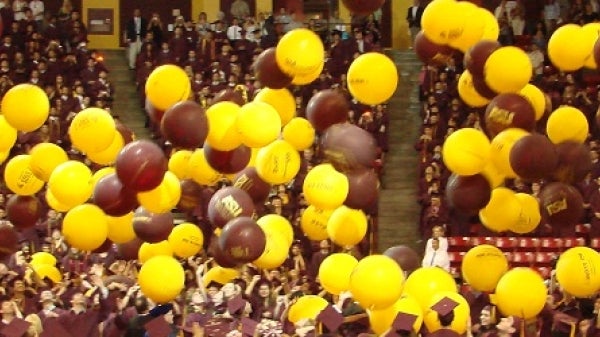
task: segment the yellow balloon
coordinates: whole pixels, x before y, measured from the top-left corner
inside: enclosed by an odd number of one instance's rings
[[[201,251],[204,243],[204,237],[202,232],[199,227],[192,223],[182,223],[173,228],[168,238],[168,241],[172,248],[174,254],[181,258],[187,258],[195,255]]]
[[[406,313],[417,317],[413,325],[413,331],[418,332],[421,328],[423,321],[423,311],[417,301],[408,296],[402,296],[399,300],[390,307],[379,310],[370,310],[368,311],[370,327],[373,331],[379,335],[381,335],[388,331],[399,313]]]
[[[87,158],[91,161],[97,164],[106,166],[115,163],[117,157],[120,152],[125,144],[122,136],[118,131],[114,137],[112,142],[109,147],[102,151],[93,153],[88,151]]]
[[[314,320],[320,312],[328,306],[328,302],[321,297],[314,295],[306,295],[299,298],[295,303],[290,306],[288,314],[288,318],[291,323],[296,323],[304,319],[310,319]]]
[[[484,169],[481,173],[488,181],[489,182],[491,187],[494,188],[498,187],[504,184],[505,178],[505,176],[501,173],[499,171],[494,164],[490,162],[486,165]]]
[[[327,224],[330,217],[333,212],[333,209],[327,210],[319,209],[312,205],[305,209],[301,216],[301,227],[305,235],[311,240],[315,241],[319,241],[324,240],[328,238],[327,228]]]
[[[583,67],[586,59],[590,54],[591,49],[586,41],[586,35],[581,26],[574,24],[567,24],[559,27],[553,32],[548,42],[548,46],[547,50],[550,60],[554,66],[563,71],[569,72],[578,70]]]
[[[225,284],[238,277],[240,274],[238,270],[229,268],[224,268],[220,266],[216,266],[207,271],[203,278],[202,277],[204,286],[210,285],[209,284],[214,281],[221,284]]]
[[[438,313],[430,308],[443,299],[449,298],[459,304],[454,309],[454,318],[449,328],[461,335],[465,333],[467,329],[467,320],[470,320],[470,308],[468,303],[464,297],[454,291],[447,291],[443,292],[439,292],[433,295],[430,304],[429,309],[425,311],[424,322],[429,332],[434,332],[442,328],[438,317]]]
[[[442,269],[437,267],[423,267],[412,272],[407,279],[404,286],[404,294],[410,296],[419,303],[424,312],[428,310],[434,294],[440,292],[446,291],[453,292],[457,292],[457,286],[453,277],[449,273]]]
[[[487,205],[479,211],[479,217],[483,225],[489,229],[498,232],[503,232],[508,230],[518,222],[520,217],[522,208],[519,199],[515,196],[515,192],[505,187],[498,187],[492,190],[491,198]]]
[[[56,257],[49,253],[45,252],[37,252],[32,255],[30,264],[33,265],[46,265],[55,266],[57,262],[57,261]]]
[[[73,208],[67,212],[64,218],[62,228],[62,232],[66,242],[75,248],[85,251],[92,251],[98,248],[106,241],[108,233],[108,226],[106,216],[100,208],[92,204],[83,204]]]
[[[295,149],[299,151],[303,151],[311,147],[315,140],[315,130],[311,123],[307,119],[300,117],[295,117],[288,122],[285,126],[282,133],[283,139],[292,145]]]
[[[294,238],[294,234],[292,226],[288,219],[282,216],[275,214],[267,214],[258,219],[257,223],[265,233],[267,236],[271,233],[275,233],[280,234],[285,238],[287,246],[289,247],[292,245]]]
[[[324,48],[321,38],[312,30],[304,28],[298,28],[290,31],[283,36],[279,41],[276,47],[276,61],[282,71],[291,76],[311,74],[323,64],[325,55]]]
[[[140,263],[144,263],[153,257],[158,256],[166,256],[173,257],[173,252],[172,247],[168,241],[164,240],[157,243],[150,243],[144,242],[140,247],[138,253],[138,259]]]
[[[58,201],[54,195],[53,196],[51,192],[48,188],[45,193],[45,198],[47,203],[50,207],[52,209],[58,212],[66,212],[70,210],[72,208],[76,206],[77,205],[66,205]]]
[[[179,150],[171,155],[169,159],[168,166],[168,170],[175,174],[180,180],[188,179],[192,177],[191,176],[189,170],[189,165],[190,159],[193,153],[192,151],[186,150]]]
[[[280,116],[273,106],[264,102],[256,101],[245,103],[239,111],[237,119],[235,124],[238,131],[242,144],[252,148],[260,148],[265,146],[274,141],[279,135],[282,125]]]
[[[478,6],[470,2],[462,1],[456,3],[455,10],[464,16],[464,22],[460,38],[455,39],[451,39],[448,41],[448,45],[463,52],[465,52],[475,44],[480,41],[483,35],[486,24],[484,17],[481,13]]]
[[[320,164],[311,169],[306,176],[303,183],[303,190],[306,201],[310,204],[322,209],[334,209],[342,205],[348,194],[349,188],[349,183],[348,179],[344,174],[339,172],[330,164]]]
[[[527,54],[520,48],[512,46],[505,46],[499,48],[490,55],[486,61],[484,66],[485,82],[491,89],[498,93],[516,93],[523,89],[531,79],[533,68],[532,64]]]
[[[354,256],[343,253],[335,253],[326,257],[321,264],[318,271],[318,278],[321,285],[326,291],[332,294],[337,295],[350,289],[350,279],[352,272],[359,262]]]
[[[236,127],[236,123],[241,107],[233,102],[226,101],[222,102],[219,102],[213,105],[206,110],[206,115],[208,120],[209,130],[206,140],[214,149],[222,151],[230,151],[238,147],[242,144],[238,131]]]
[[[17,138],[17,130],[7,122],[5,117],[2,115],[0,115],[0,151],[6,151],[11,149],[16,142]]]
[[[158,67],[154,69],[146,81],[145,90],[148,99],[152,106],[159,110],[165,111],[173,105],[178,102],[185,100],[190,96],[191,86],[190,80],[183,69],[175,65],[167,64]]]
[[[59,165],[52,173],[48,182],[48,187],[54,197],[62,204],[73,206],[81,204],[87,201],[91,196],[93,191],[91,182],[92,174],[89,168],[81,162],[70,160]]]
[[[516,178],[517,176],[510,164],[510,152],[515,143],[524,136],[529,135],[529,133],[523,129],[513,128],[504,130],[494,137],[491,142],[490,153],[490,157],[491,161],[496,168],[498,172],[508,178]]]
[[[459,175],[472,175],[482,172],[490,158],[490,143],[487,137],[482,131],[472,128],[464,128],[454,132],[447,137],[443,145],[442,152],[443,161],[450,171]]]
[[[483,292],[492,292],[495,288],[502,275],[508,271],[508,263],[507,259],[501,250],[494,246],[490,245],[480,245],[470,249],[464,256],[462,261],[461,270],[464,280],[475,290]]]
[[[178,296],[184,288],[185,278],[185,272],[182,266],[175,258],[168,256],[155,256],[144,263],[141,268],[138,275],[138,282],[144,295],[156,303],[160,304],[170,302]]]
[[[134,214],[135,213],[131,212],[123,216],[118,217],[106,216],[108,231],[107,236],[113,243],[120,244],[128,242],[132,240],[136,237],[133,227],[133,222]]]
[[[538,226],[541,221],[541,217],[539,203],[537,199],[533,196],[528,194],[522,193],[516,193],[515,195],[519,201],[521,205],[521,212],[518,221],[509,228],[509,230],[515,233],[520,234],[524,234],[532,232]]]
[[[176,206],[180,199],[181,195],[181,186],[178,178],[172,172],[167,171],[164,176],[162,181],[158,187],[146,192],[141,192],[137,194],[137,198],[141,206],[150,212],[159,214],[162,213],[168,213]]]
[[[421,27],[426,37],[433,42],[437,44],[447,44],[451,41],[456,41],[461,37],[466,18],[459,10],[455,0],[434,0],[426,6],[421,19]]]
[[[353,296],[360,304],[364,309],[380,309],[388,307],[395,303],[401,297],[404,281],[404,275],[402,270],[394,260],[384,255],[371,255],[361,259],[352,272],[350,278],[350,290]]]
[[[542,278],[537,272],[532,269],[524,267],[517,267],[508,271],[500,280],[496,288],[496,305],[504,316],[515,316],[524,319],[528,319],[536,317],[542,310],[546,304],[547,294],[547,289]]]
[[[589,130],[588,122],[582,111],[572,106],[561,106],[552,112],[548,119],[546,127],[546,132],[549,138],[553,143],[558,144],[567,141],[574,141],[580,143],[584,143],[588,136]]]
[[[296,116],[296,102],[294,97],[290,91],[286,88],[280,89],[274,89],[266,87],[261,89],[254,99],[255,102],[261,102],[269,104],[276,110],[280,117],[281,125],[285,125]]]
[[[8,158],[10,154],[10,150],[5,150],[7,151],[0,151],[0,164],[1,164]]]
[[[324,63],[323,63],[313,72],[309,74],[297,75],[293,77],[292,84],[295,85],[306,85],[311,83],[317,79],[318,78],[319,78],[323,71],[324,67]]]
[[[347,77],[348,88],[353,97],[363,104],[371,105],[375,105],[383,103],[390,99],[396,90],[398,83],[398,71],[394,63],[390,58],[383,54],[375,52],[369,52],[361,55],[353,61],[348,70]]]
[[[543,92],[539,88],[532,84],[528,84],[518,93],[527,99],[530,103],[534,109],[536,117],[535,116],[536,121],[542,118],[545,112],[546,108],[546,98]]]
[[[600,289],[600,270],[596,267],[600,266],[600,255],[594,249],[587,247],[573,247],[561,254],[556,266],[556,277],[558,282],[565,292],[577,297],[585,298],[595,295]]]
[[[600,23],[596,22],[592,22],[582,26],[582,30],[585,36],[585,46],[588,51],[588,55],[585,60],[584,66],[589,69],[596,70],[597,66],[594,55],[594,47],[600,33]]]
[[[499,26],[498,21],[493,13],[484,8],[480,7],[479,6],[478,10],[481,17],[484,22],[483,33],[481,39],[491,40],[498,41],[499,33]]]
[[[40,279],[48,278],[53,281],[52,282],[56,283],[60,283],[62,280],[62,273],[56,267],[52,265],[42,264],[32,264],[33,269],[34,271]]]
[[[464,70],[462,74],[460,75],[458,83],[458,92],[461,99],[468,105],[472,107],[483,107],[488,104],[490,100],[480,95],[476,90],[474,86],[473,81],[472,74],[468,70]]]
[[[266,245],[264,250],[260,257],[256,260],[252,262],[255,266],[261,269],[266,269],[266,270],[278,268],[285,262],[288,257],[289,246],[286,239],[282,233],[270,232],[272,233],[266,233]]]
[[[112,144],[117,133],[115,122],[110,113],[104,109],[92,107],[83,110],[76,114],[71,123],[68,132],[73,145],[78,149],[86,153],[97,153],[108,149]]]
[[[350,208],[344,205],[343,205],[334,210],[327,224],[327,232],[330,239],[336,244],[342,247],[351,247],[361,242],[367,233],[368,221],[365,213],[361,210]]]
[[[105,167],[93,173],[90,184],[92,185],[92,189],[93,191],[98,181],[104,177],[112,173],[115,173],[116,171],[114,167]]]
[[[47,182],[48,181],[53,170],[59,165],[69,160],[67,153],[58,145],[51,143],[40,143],[33,147],[30,152],[31,159],[30,166],[31,170],[37,178]]]
[[[4,180],[7,188],[11,190],[15,194],[27,196],[32,195],[41,190],[44,185],[44,181],[37,178],[30,169],[31,155],[17,155],[8,161],[4,170]]]
[[[189,160],[189,173],[192,179],[197,183],[201,185],[212,186],[216,185],[221,178],[221,174],[212,168],[207,161],[205,157],[203,149],[196,149],[192,154]]]
[[[50,102],[44,90],[37,86],[32,84],[18,84],[7,91],[3,98],[1,103],[2,109],[2,113],[9,124],[14,128],[20,131],[27,132],[33,131],[41,127],[48,118],[50,109]]]
[[[256,167],[257,173],[261,179],[270,184],[284,184],[292,180],[296,175],[300,168],[301,161],[299,153],[290,144],[283,140],[277,140],[266,146],[260,149],[257,154],[256,159]]]

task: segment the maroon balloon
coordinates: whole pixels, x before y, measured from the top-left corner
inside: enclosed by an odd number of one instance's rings
[[[200,105],[193,101],[182,101],[170,107],[165,113],[161,122],[161,129],[162,135],[176,147],[187,149],[194,149],[202,146],[208,133],[208,121],[204,110]]]
[[[593,56],[596,63],[596,64],[600,64],[600,42],[597,40],[594,45],[593,50]]]
[[[228,88],[222,90],[214,96],[213,100],[211,101],[211,105],[221,102],[227,101],[235,103],[241,106],[245,104],[248,98],[245,99],[241,91]]]
[[[422,31],[421,31],[415,36],[414,47],[415,52],[421,61],[426,64],[440,66],[448,64],[449,60],[452,58],[453,50],[451,47],[444,45],[440,45],[435,43],[428,39]]]
[[[521,95],[513,93],[504,93],[496,96],[487,106],[485,116],[485,127],[487,132],[491,138],[507,128],[520,128],[531,132],[535,127],[535,111],[530,102]]]
[[[99,247],[92,251],[92,253],[98,254],[107,252],[113,247],[113,243],[111,240],[107,239],[106,239],[104,243]]]
[[[237,187],[224,187],[215,193],[210,200],[208,207],[208,220],[215,226],[221,228],[227,224],[232,219],[243,216],[249,217],[254,215],[255,209],[252,198],[243,190]]]
[[[487,84],[484,79],[477,77],[473,77],[473,86],[475,89],[475,91],[483,97],[489,99],[493,99],[498,94],[492,90]]]
[[[448,180],[446,187],[446,197],[450,207],[464,214],[472,215],[477,214],[479,210],[485,207],[488,203],[491,197],[491,187],[489,182],[483,175],[479,174],[468,176],[461,176],[453,174]]]
[[[276,47],[272,47],[265,50],[257,57],[252,66],[255,75],[259,82],[268,88],[277,89],[281,89],[290,85],[293,79],[281,70],[276,61],[275,53]]]
[[[134,212],[133,225],[134,231],[137,237],[146,242],[151,243],[156,243],[167,239],[174,226],[174,222],[173,215],[170,213],[155,214],[149,212],[142,207],[140,207]]]
[[[592,170],[593,164],[589,148],[584,144],[576,143],[578,142],[567,141],[556,145],[556,150],[558,154],[558,163],[553,175],[554,179],[567,184],[576,184],[585,178],[586,175]]]
[[[140,248],[144,241],[136,237],[130,241],[122,244],[117,244],[117,258],[120,260],[130,261],[131,260],[137,260],[138,256],[138,252]]]
[[[157,109],[153,106],[147,98],[146,97],[145,106],[145,110],[149,117],[152,122],[156,125],[160,125],[161,122],[165,111]]]
[[[182,211],[190,212],[195,210],[198,207],[202,205],[203,196],[203,192],[204,188],[191,179],[185,179],[180,181],[181,192],[181,196],[177,205],[177,208]]]
[[[501,47],[500,43],[495,40],[481,40],[470,48],[465,54],[464,59],[464,64],[467,70],[468,69],[472,76],[483,80],[485,74],[484,73],[485,64],[487,60],[494,51]]]
[[[42,215],[41,203],[39,201],[37,197],[33,196],[12,195],[8,200],[6,204],[6,213],[7,219],[17,228],[22,229],[35,226]]]
[[[116,129],[121,135],[123,137],[124,143],[125,144],[131,143],[135,138],[135,135],[133,131],[127,126],[117,119],[115,119]]]
[[[241,171],[249,163],[251,156],[251,149],[243,145],[241,145],[233,150],[229,151],[220,151],[213,148],[207,143],[205,143],[203,149],[205,157],[209,165],[218,172],[226,174],[232,174]]]
[[[512,147],[509,158],[511,167],[520,178],[531,181],[538,180],[550,177],[554,173],[559,161],[559,156],[554,145],[546,136],[539,134],[530,134],[518,140]]]
[[[271,191],[271,185],[260,178],[258,175],[255,167],[247,167],[239,172],[236,176],[233,181],[233,186],[241,189],[248,193],[248,194],[252,199],[255,203],[264,203],[268,197]]]
[[[374,12],[383,6],[386,0],[342,0],[345,7],[352,13],[360,15],[368,15]]]
[[[238,217],[228,222],[223,229],[218,241],[219,247],[227,256],[240,263],[246,263],[251,262],[259,258],[264,251],[266,244],[266,236],[264,232],[252,218],[243,216],[244,217]]]
[[[546,185],[542,188],[538,196],[542,216],[550,225],[557,226],[571,226],[577,224],[581,219],[584,213],[583,202],[583,198],[577,189],[570,185],[560,182],[555,182]]]
[[[94,204],[103,210],[107,215],[115,217],[123,216],[136,209],[139,205],[136,192],[128,189],[124,186],[115,173],[111,173],[100,179],[97,183],[95,187],[92,199]]]
[[[149,191],[160,185],[168,168],[168,161],[160,147],[154,143],[148,140],[138,140],[126,145],[118,154],[115,167],[117,175],[124,186],[137,192]]]
[[[338,171],[347,172],[359,169],[368,168],[372,168],[377,157],[377,146],[375,138],[367,131],[355,125],[348,123],[332,125],[322,136],[322,150],[324,155]]]
[[[219,246],[219,238],[216,236],[212,236],[210,240],[209,246],[207,251],[209,256],[213,258],[216,263],[220,266],[224,268],[233,268],[237,267],[241,264],[235,260],[225,253]]]
[[[10,225],[5,223],[0,223],[0,257],[5,257],[10,255],[14,253],[18,250],[18,233],[14,227]]]
[[[388,248],[383,254],[393,259],[400,266],[402,270],[410,274],[412,272],[417,269],[421,267],[421,259],[417,252],[416,252],[411,248],[407,246],[403,245],[399,245]]]
[[[311,97],[306,108],[306,116],[317,132],[322,132],[331,126],[338,123],[343,123],[347,121],[350,108],[347,98],[341,93],[337,91],[329,89],[322,90]]]
[[[358,170],[346,173],[349,184],[349,191],[343,205],[356,209],[361,209],[365,210],[370,209],[377,203],[379,191],[379,180],[377,175],[373,169],[360,169]]]

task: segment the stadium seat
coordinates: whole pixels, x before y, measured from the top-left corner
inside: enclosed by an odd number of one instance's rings
[[[577,236],[585,236],[589,231],[589,227],[584,224],[580,224],[576,225],[575,229]]]
[[[550,277],[552,269],[549,267],[536,267],[535,269],[544,279],[548,279]]]
[[[498,248],[503,251],[511,251],[514,249],[515,245],[515,238],[511,237],[496,237],[495,240],[494,245]]]
[[[472,237],[470,241],[471,245],[474,246],[485,244],[490,244],[490,242],[492,242],[493,238],[489,237]]]
[[[534,257],[534,253],[530,252],[514,252],[516,253],[512,254],[511,265],[514,267],[524,266],[528,267],[532,265]]]
[[[546,266],[550,266],[555,259],[558,255],[557,253],[549,252],[539,252],[537,253],[536,253],[534,262],[536,266],[544,267]]]
[[[470,247],[471,246],[469,237],[448,237],[448,250],[451,251],[467,251]]]
[[[551,252],[556,252],[561,251],[561,250],[563,246],[563,239],[557,238],[553,238],[545,237],[540,239],[540,244],[539,249],[540,251]]]
[[[563,247],[565,250],[573,247],[580,246],[584,246],[585,244],[585,239],[580,237],[570,237],[568,238],[564,238],[563,241]]]
[[[523,238],[519,238],[515,241],[517,241],[515,245],[517,251],[536,251],[540,245],[540,240],[537,238],[533,238],[521,237]]]
[[[451,264],[456,265],[456,264],[460,265],[464,256],[467,253],[463,252],[449,252],[448,254]]]
[[[590,247],[595,249],[598,250],[600,249],[600,238],[592,238],[590,242]]]

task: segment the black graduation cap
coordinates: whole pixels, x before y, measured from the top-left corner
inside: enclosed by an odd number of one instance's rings
[[[343,323],[344,318],[342,314],[336,310],[333,306],[329,305],[319,313],[316,319],[325,325],[330,332],[336,331]]]
[[[173,305],[171,304],[161,304],[163,305],[158,305],[149,311],[149,315],[153,317],[158,317],[164,315],[173,309]]]

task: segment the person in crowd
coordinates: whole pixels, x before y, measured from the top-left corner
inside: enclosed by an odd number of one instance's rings
[[[148,21],[141,16],[141,10],[136,8],[133,12],[133,17],[128,21],[127,26],[126,32],[125,41],[128,47],[128,53],[129,67],[131,70],[135,69],[135,63],[137,55],[141,50],[142,39],[146,36],[146,32],[148,27]]]

